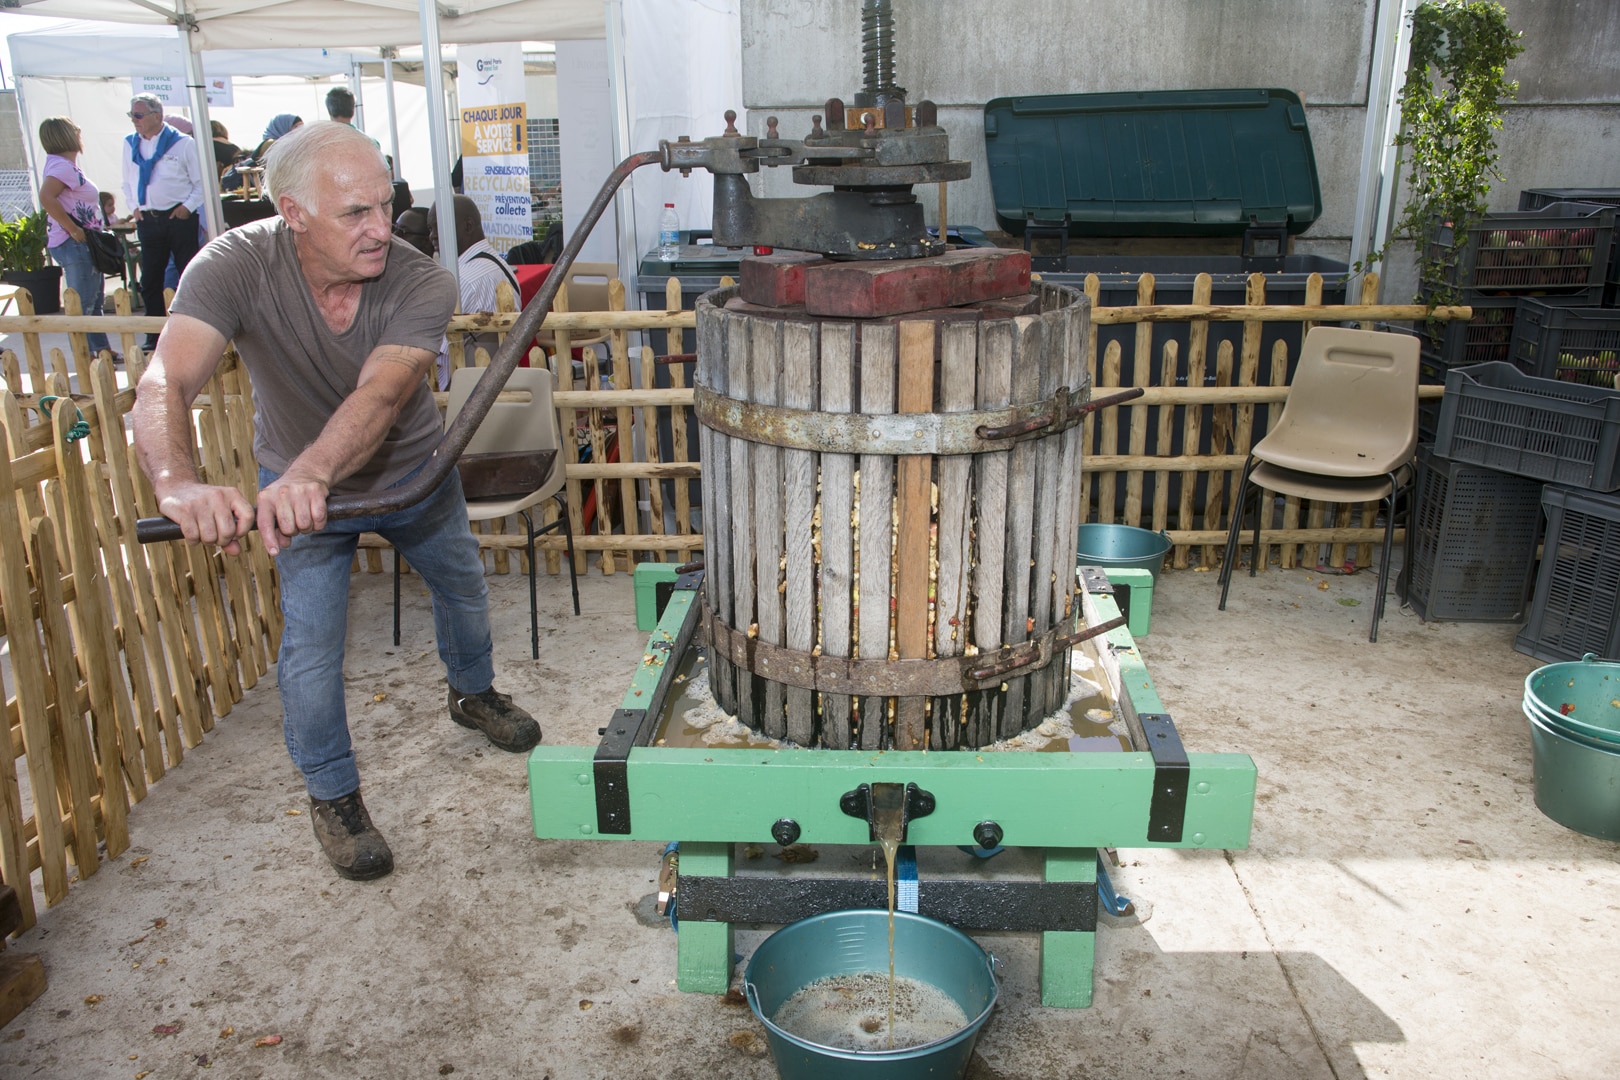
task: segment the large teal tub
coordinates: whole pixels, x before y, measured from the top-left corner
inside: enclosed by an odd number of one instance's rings
[[[781,1080],[958,1080],[965,1074],[979,1033],[994,1006],[999,991],[992,958],[966,934],[937,920],[903,912],[895,913],[894,958],[896,976],[914,979],[942,990],[961,1008],[969,1022],[949,1037],[901,1050],[849,1051],[811,1043],[777,1026],[772,1019],[783,1003],[801,988],[826,977],[889,970],[888,912],[868,909],[830,912],[795,922],[777,931],[757,948],[745,970],[744,989],[751,1008],[765,1026],[771,1051]]]

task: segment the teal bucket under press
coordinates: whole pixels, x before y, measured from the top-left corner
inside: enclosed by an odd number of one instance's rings
[[[1146,569],[1153,575],[1155,584],[1165,556],[1173,546],[1166,532],[1155,533],[1143,528],[1119,524],[1087,523],[1079,526],[1077,542],[1077,563],[1082,566],[1093,566],[1105,569]]]
[[[1572,830],[1610,841],[1620,841],[1620,664],[1599,661],[1589,654],[1583,661],[1546,665],[1526,678],[1523,709],[1531,725],[1534,794],[1536,806],[1550,819]]]
[[[888,912],[866,909],[830,912],[784,926],[758,946],[744,971],[744,990],[751,1009],[765,1026],[771,1052],[781,1080],[951,1080],[965,1075],[979,1032],[991,1013],[999,993],[994,959],[966,934],[937,920],[904,912],[895,913],[894,954],[895,975],[930,984],[950,996],[970,1020],[950,1037],[923,1045],[889,1051],[850,1051],[810,1043],[778,1027],[771,1018],[785,1001],[803,987],[827,977],[889,970]]]
[[[1527,712],[1533,708],[1549,725],[1579,736],[1611,744],[1620,752],[1620,663],[1598,660],[1594,654],[1587,654],[1582,661],[1549,664],[1531,673],[1525,681],[1525,707]]]

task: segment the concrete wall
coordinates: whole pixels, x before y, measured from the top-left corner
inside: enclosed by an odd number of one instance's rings
[[[1323,196],[1323,215],[1296,243],[1296,251],[1348,258],[1378,0],[1150,0],[999,0],[894,0],[896,71],[911,100],[933,99],[951,139],[953,155],[973,162],[973,178],[950,186],[950,220],[990,229],[997,227],[986,174],[982,119],[984,103],[998,96],[1131,90],[1279,87],[1295,90],[1305,100]],[[1503,178],[1491,192],[1491,209],[1515,209],[1520,188],[1547,186],[1620,186],[1620,6],[1612,0],[1503,0],[1512,26],[1524,32],[1525,51],[1509,68],[1522,87],[1499,138]],[[860,0],[742,0],[743,85],[751,132],[762,134],[767,115],[778,115],[784,134],[802,135],[830,95],[850,99],[861,86]],[[767,172],[760,194],[789,195],[793,186],[785,172]],[[1390,266],[1390,286],[1405,289],[1401,266]]]

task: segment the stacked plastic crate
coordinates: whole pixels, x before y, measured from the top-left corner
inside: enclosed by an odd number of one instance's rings
[[[1591,591],[1573,590],[1562,605],[1552,599],[1559,587],[1538,581],[1532,595],[1536,541],[1544,501],[1554,525],[1553,502],[1564,509],[1563,490],[1578,490],[1598,499],[1620,487],[1620,397],[1613,382],[1620,365],[1620,312],[1597,305],[1614,293],[1620,189],[1525,190],[1517,213],[1488,215],[1460,238],[1441,228],[1430,243],[1453,256],[1453,280],[1475,312],[1473,319],[1422,333],[1425,381],[1446,383],[1446,395],[1421,426],[1434,449],[1420,456],[1414,518],[1408,541],[1406,581],[1410,603],[1425,619],[1512,620],[1529,610],[1520,650],[1540,656],[1551,647],[1562,660],[1569,632],[1553,627]],[[1542,563],[1541,577],[1558,573],[1556,557]],[[1620,578],[1610,572],[1610,593],[1620,591]],[[1616,540],[1620,542],[1620,499],[1616,502]],[[1551,534],[1545,551],[1557,551]],[[1575,613],[1577,622],[1598,616]]]
[[[1568,293],[1518,297],[1507,355],[1494,362],[1448,368],[1430,468],[1443,459],[1451,469],[1478,468],[1499,476],[1497,491],[1508,492],[1510,484],[1544,483],[1539,500],[1547,521],[1542,556],[1517,649],[1544,661],[1574,660],[1589,652],[1611,657],[1620,655],[1620,493],[1620,310],[1596,306],[1617,277],[1613,238],[1616,206],[1568,202],[1573,195],[1620,204],[1620,190],[1563,190],[1522,192],[1520,215],[1495,215],[1471,235],[1458,261],[1460,279],[1483,285],[1531,281],[1539,271],[1547,284],[1563,283],[1583,304],[1568,306]],[[1542,224],[1535,239],[1524,235],[1525,221],[1561,217],[1557,225]],[[1423,527],[1413,529],[1417,563],[1422,563]],[[1529,490],[1518,488],[1516,507]],[[1421,575],[1421,565],[1414,565],[1414,583]]]

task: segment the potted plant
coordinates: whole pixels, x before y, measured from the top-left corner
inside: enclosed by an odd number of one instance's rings
[[[47,217],[43,209],[9,222],[0,222],[0,282],[27,289],[31,295],[36,314],[54,314],[61,310],[60,300],[62,271],[59,266],[46,264]]]

